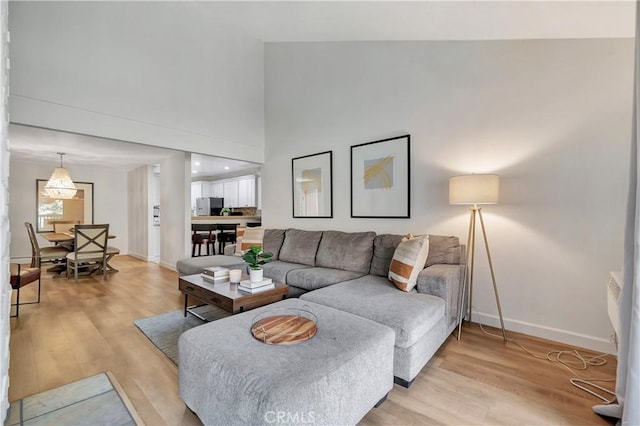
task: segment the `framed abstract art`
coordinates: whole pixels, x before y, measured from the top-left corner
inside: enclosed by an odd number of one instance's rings
[[[332,150],[320,153],[294,158],[292,160],[293,218],[333,218],[332,171]]]
[[[410,218],[410,134],[397,137],[351,146],[351,218]]]

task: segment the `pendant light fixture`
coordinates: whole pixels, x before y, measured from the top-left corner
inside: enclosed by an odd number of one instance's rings
[[[62,166],[62,157],[66,154],[61,152],[56,153],[60,156],[60,166],[55,168],[50,178],[44,188],[44,192],[48,197],[58,199],[70,199],[74,197],[77,191],[77,189],[71,179],[67,169]]]

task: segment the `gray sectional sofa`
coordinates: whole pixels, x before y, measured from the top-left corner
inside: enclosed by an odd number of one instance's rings
[[[429,235],[429,254],[424,268],[418,276],[417,288],[410,292],[404,292],[396,288],[387,278],[389,267],[396,248],[402,239],[402,235],[378,234],[371,232],[310,231],[295,229],[265,229],[263,249],[273,253],[273,261],[264,266],[264,275],[289,286],[289,296],[344,311],[373,321],[392,329],[395,335],[393,369],[396,383],[408,387],[417,375],[457,325],[458,299],[463,277],[464,248],[456,237]],[[181,275],[199,273],[206,266],[246,267],[239,257],[233,256],[233,246],[227,246],[223,255],[183,259],[176,266]]]

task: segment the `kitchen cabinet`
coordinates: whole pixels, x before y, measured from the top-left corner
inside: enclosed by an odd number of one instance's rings
[[[191,207],[192,211],[195,211],[196,207],[196,199],[202,197],[202,182],[192,182],[191,185]]]
[[[214,195],[216,188],[214,188],[213,182],[205,181],[197,181],[191,183],[191,207],[194,211],[196,207],[196,199],[203,197],[222,197],[222,195]],[[222,194],[222,188],[220,183],[219,193]]]
[[[242,178],[238,180],[238,207],[255,207],[256,205],[255,182],[255,178],[251,177],[247,178]]]
[[[196,198],[205,197],[219,197],[224,198],[224,207],[257,207],[256,186],[256,178],[253,176],[243,176],[238,177],[216,181],[202,181],[192,182],[191,187],[191,199],[192,209],[196,206]]]
[[[223,185],[224,199],[224,203],[225,207],[238,207],[238,180],[227,180],[229,181],[224,181]]]
[[[222,183],[217,182],[213,181],[215,182],[210,182],[210,187],[211,195],[209,196],[214,197],[223,198],[224,196],[224,184]],[[226,206],[226,202],[225,200],[225,204]]]

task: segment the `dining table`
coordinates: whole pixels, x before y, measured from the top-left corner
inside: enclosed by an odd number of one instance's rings
[[[63,232],[61,233],[49,232],[39,234],[48,241],[57,245],[65,246],[71,251],[73,250],[75,243],[75,234],[71,232]],[[107,254],[106,260],[107,264],[107,273],[114,272],[118,272],[118,270],[108,263],[116,254]],[[58,276],[63,276],[66,272],[66,265],[61,270],[61,265],[57,265],[49,269],[52,271],[59,272]],[[108,234],[108,239],[114,239],[117,237],[112,234]]]

